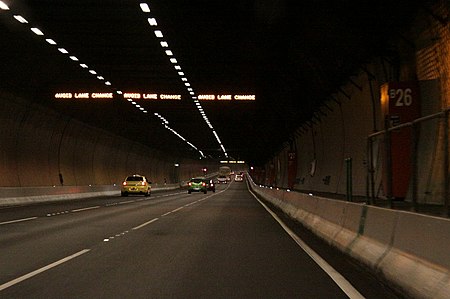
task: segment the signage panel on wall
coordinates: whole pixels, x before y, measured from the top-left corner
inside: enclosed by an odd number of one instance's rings
[[[381,101],[384,119],[389,121],[389,127],[412,121],[420,117],[420,94],[417,82],[389,82],[381,86]],[[405,198],[409,185],[412,170],[411,167],[412,162],[411,153],[411,128],[403,128],[400,130],[392,131],[390,143],[392,180],[391,184],[392,188],[392,196],[396,198]],[[388,177],[384,175],[384,181]]]

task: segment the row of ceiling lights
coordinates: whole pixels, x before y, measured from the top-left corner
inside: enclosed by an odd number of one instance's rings
[[[198,151],[202,158],[206,158],[202,151],[195,146],[174,130],[168,126],[168,122],[163,123],[164,127],[188,144],[189,146]],[[97,79],[104,81],[104,84],[108,86],[112,86],[111,82],[106,80],[103,76],[99,75],[96,71],[90,68],[84,63],[79,63],[79,66],[83,68],[88,70],[91,75],[96,75]],[[19,22],[23,24],[30,24],[23,16],[17,14],[13,14],[13,18]],[[147,114],[149,112],[143,107],[131,99],[127,100],[143,113]],[[44,34],[39,28],[35,27],[30,27],[30,30],[34,33],[39,36],[44,36]],[[10,9],[8,5],[2,1],[0,1],[0,9],[5,11],[9,11]],[[46,38],[45,41],[52,46],[56,46],[57,44],[54,39]],[[68,55],[69,53],[66,49],[62,47],[58,47],[58,51],[64,55]],[[69,54],[69,59],[76,62],[79,62],[79,59],[75,56]],[[119,89],[117,92],[119,94],[124,94]],[[156,113],[154,115],[160,118],[160,114]]]
[[[154,17],[148,17],[147,20],[150,26],[156,28],[154,31],[155,36],[159,39],[161,39],[160,42],[161,47],[163,48],[171,63],[174,64],[174,67],[188,91],[192,98],[198,110],[205,122],[212,131],[212,132],[220,146],[226,158],[228,158],[228,154],[219,137],[217,133],[208,118],[205,112],[197,98],[193,89],[190,84],[177,60],[174,56],[174,53],[169,49],[169,45],[167,41],[163,40],[164,36],[162,32],[159,28],[157,21]],[[140,8],[145,14],[149,14],[151,11],[148,3],[140,3]]]
[[[103,76],[99,75],[96,71],[90,68],[85,64],[83,63],[79,63],[79,66],[83,68],[88,70],[90,74],[95,75],[96,75],[97,79],[104,81],[105,86],[106,85],[111,86],[111,82],[106,80]],[[68,56],[70,60],[77,62],[79,62],[79,60],[76,56],[72,55],[67,55],[70,53],[63,47],[57,47],[58,51],[63,54]],[[29,23],[23,16],[14,14],[13,17],[15,19],[19,22],[23,24],[27,24]],[[44,36],[44,34],[39,28],[35,27],[30,27],[30,30],[34,33],[39,36]],[[54,39],[48,38],[44,40],[49,44],[53,46],[56,46],[57,44]],[[9,10],[9,8],[4,2],[0,1],[0,8],[3,10]]]

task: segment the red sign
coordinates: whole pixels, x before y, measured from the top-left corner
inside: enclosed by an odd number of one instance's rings
[[[381,88],[381,97],[384,116],[390,120],[390,127],[412,121],[420,117],[420,96],[417,82],[390,82],[385,84]],[[392,173],[392,196],[396,198],[405,198],[408,189],[411,173],[411,128],[402,128],[391,133],[391,151]]]

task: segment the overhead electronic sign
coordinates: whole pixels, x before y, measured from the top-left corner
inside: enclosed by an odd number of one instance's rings
[[[155,100],[180,100],[182,99],[181,95],[177,94],[167,94],[147,93],[123,93],[123,98],[128,99],[134,99]]]
[[[55,99],[110,99],[117,97],[125,99],[140,100],[182,100],[182,95],[178,94],[158,93],[148,93],[126,92],[122,94],[117,94],[110,92],[59,92],[54,95]],[[253,94],[218,94],[220,95],[212,94],[201,94],[197,96],[197,100],[208,101],[255,101],[257,97]]]
[[[113,97],[113,93],[96,92],[92,93],[83,92],[79,93],[71,93],[64,92],[60,93],[56,93],[54,98],[61,99],[108,99],[112,99]]]
[[[147,93],[132,93],[126,92],[120,95],[119,94],[98,92],[91,92],[93,93],[85,92],[76,93],[70,92],[58,92],[60,93],[55,93],[54,98],[57,99],[112,99],[116,97],[127,99],[140,100],[138,99],[147,100],[181,100],[182,96],[179,94],[169,94]]]
[[[256,96],[253,94],[238,94],[234,95],[230,94],[223,94],[219,95],[209,94],[201,94],[197,96],[198,101],[199,100],[208,101],[233,101],[231,100],[238,101],[252,101],[256,100]]]

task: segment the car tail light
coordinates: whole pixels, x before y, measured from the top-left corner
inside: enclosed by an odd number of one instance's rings
[[[142,182],[141,183],[142,186],[146,186],[146,182],[144,181]]]
[[[202,186],[206,186],[206,183],[204,182],[203,181]]]
[[[127,182],[125,181],[121,184],[124,186],[128,185],[127,184]]]
[[[192,183],[190,182],[187,184],[190,186],[192,186]]]

